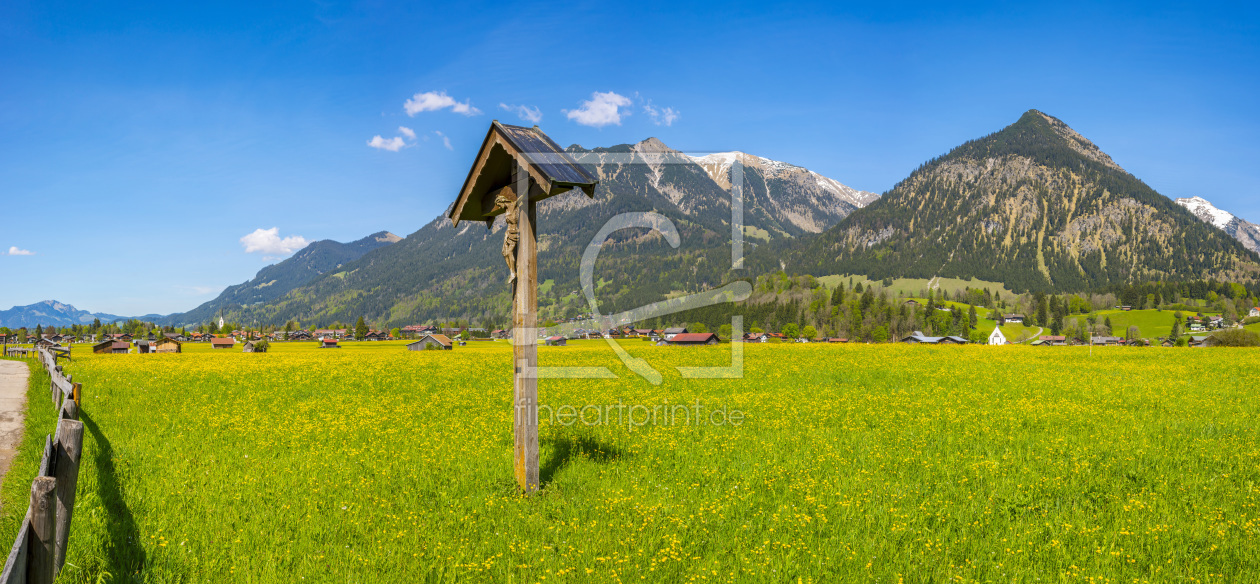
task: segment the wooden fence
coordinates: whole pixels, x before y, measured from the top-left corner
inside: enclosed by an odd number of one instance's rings
[[[81,400],[81,385],[73,382],[56,363],[58,355],[45,349],[37,349],[33,354],[51,377],[50,396],[53,407],[60,413],[54,436],[46,437],[43,454],[38,473],[32,484],[30,503],[24,520],[9,554],[0,580],[0,584],[45,584],[53,582],[64,565],[75,498],[83,441],[83,424],[79,419]]]

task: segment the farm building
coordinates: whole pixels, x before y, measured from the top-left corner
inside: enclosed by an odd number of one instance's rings
[[[93,346],[93,352],[99,354],[125,354],[129,352],[130,344],[125,342],[108,340]]]
[[[1000,327],[996,327],[988,338],[988,345],[994,346],[1007,345],[1008,341]]]
[[[1038,338],[1046,345],[1057,346],[1064,346],[1067,344],[1067,340],[1066,336],[1058,335],[1043,335]]]
[[[235,344],[235,340],[231,338],[221,338],[217,337],[210,340],[213,349],[229,349],[233,348]]]
[[[1120,337],[1108,336],[1099,336],[1095,337],[1092,337],[1092,345],[1117,346],[1123,344],[1125,340]]]
[[[135,347],[136,346],[138,354],[147,354],[153,352],[151,342],[147,339],[139,339],[134,342]]]
[[[553,336],[545,339],[545,344],[548,346],[567,346],[567,338],[560,336]]]
[[[328,349],[329,348],[340,348],[336,339],[329,338],[321,339],[321,343],[320,348]]]
[[[243,344],[243,353],[263,353],[267,352],[268,347],[265,343],[250,341]]]
[[[668,341],[670,345],[716,345],[721,341],[716,333],[682,333],[675,335]]]
[[[842,338],[835,337],[831,338],[824,339],[828,343],[848,343],[849,340],[846,338]]]
[[[182,343],[174,338],[167,337],[158,340],[154,343],[151,350],[156,353],[182,353]]]
[[[441,334],[426,333],[416,341],[408,344],[407,349],[411,351],[432,350],[449,350],[453,349],[453,341],[448,337]]]

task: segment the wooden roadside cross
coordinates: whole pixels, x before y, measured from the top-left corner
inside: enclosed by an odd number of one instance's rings
[[[538,321],[537,316],[537,239],[536,206],[539,201],[578,188],[591,198],[598,181],[536,126],[531,128],[501,124],[494,120],[455,203],[448,214],[455,228],[463,220],[482,221],[489,229],[498,215],[505,214],[506,224],[503,255],[508,265],[513,302],[514,387],[513,400],[514,422],[514,471],[518,486],[527,493],[539,488],[537,366]]]

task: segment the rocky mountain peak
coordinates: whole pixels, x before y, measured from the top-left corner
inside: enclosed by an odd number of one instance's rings
[[[644,154],[665,154],[677,152],[670,148],[656,137],[650,137],[632,146],[632,150],[637,153]]]
[[[1123,168],[1113,161],[1109,156],[1090,141],[1060,120],[1054,117],[1034,109],[1029,111],[1026,115],[1032,114],[1040,117],[1047,123],[1054,132],[1067,141],[1069,148],[1088,158],[1115,170],[1125,172]]]

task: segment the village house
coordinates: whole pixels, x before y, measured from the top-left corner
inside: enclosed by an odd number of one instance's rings
[[[1052,346],[1067,346],[1067,337],[1062,335],[1043,335],[1038,338],[1044,344]]]
[[[670,345],[716,345],[721,341],[716,333],[681,333],[673,336],[668,341]]]
[[[47,338],[42,338],[34,342],[34,346],[37,348],[46,348],[59,347],[60,344],[51,340]]]
[[[567,346],[567,339],[562,336],[553,336],[545,338],[545,344],[548,346]]]
[[[1025,315],[1021,314],[1007,314],[1003,316],[1003,320],[1007,323],[1012,324],[1023,324],[1025,320]]]
[[[426,333],[416,341],[406,345],[408,351],[433,350],[452,350],[454,345],[452,340],[444,335],[433,333]]]
[[[1097,336],[1092,338],[1092,345],[1113,346],[1123,345],[1124,339],[1120,337],[1108,336]]]
[[[1260,317],[1260,307],[1254,307],[1249,311],[1248,316],[1250,318],[1255,318]]]
[[[688,332],[687,327],[673,327],[664,329],[663,334],[664,340],[668,341],[672,340],[674,336],[681,334],[687,334]]]

